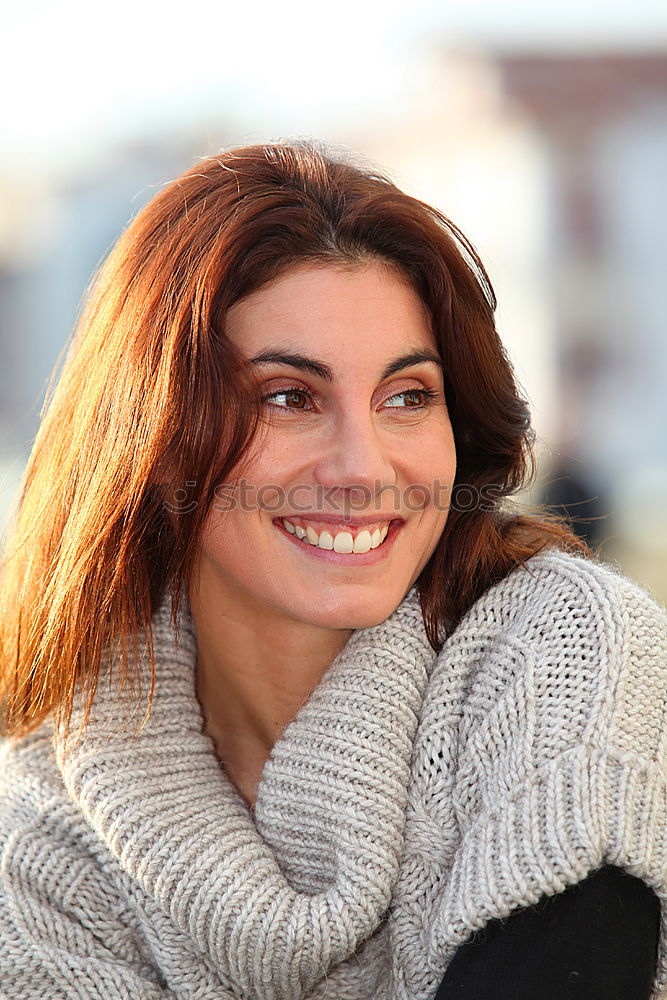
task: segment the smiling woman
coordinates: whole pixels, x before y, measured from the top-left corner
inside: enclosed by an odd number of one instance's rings
[[[426,310],[418,295],[397,270],[381,262],[346,267],[308,264],[296,267],[234,305],[227,313],[226,336],[250,362],[258,380],[264,427],[254,460],[244,465],[245,484],[287,499],[284,509],[250,509],[248,504],[226,511],[211,510],[204,525],[190,600],[198,637],[199,690],[220,757],[250,802],[275,737],[276,683],[280,679],[281,725],[288,721],[354,630],[375,625],[389,617],[421,574],[442,535],[456,464],[454,442],[444,395],[442,368]],[[262,712],[257,694],[266,687],[266,720],[241,740],[235,722],[249,704],[256,716]],[[439,503],[408,510],[409,490],[417,484],[429,493],[437,480],[449,487]],[[232,644],[238,635],[238,669],[233,696],[225,682]],[[327,495],[339,498],[334,509],[316,499]],[[298,494],[298,506],[286,498]]]
[[[238,148],[204,160],[164,189],[126,230],[98,276],[35,444],[1,575],[0,686],[6,740],[0,772],[0,984],[10,1000],[38,997],[299,1000],[399,1000],[575,997],[644,1000],[667,989],[667,928],[659,939],[659,906],[667,898],[666,617],[642,590],[593,558],[562,524],[541,514],[517,515],[507,503],[532,472],[530,419],[493,322],[494,296],[481,263],[465,237],[438,211],[314,141]],[[131,725],[148,692],[144,718]]]
[[[236,304],[227,315],[227,337],[244,353],[252,354],[267,423],[255,461],[245,466],[245,478],[258,485],[272,484],[286,497],[299,486],[300,504],[276,511],[210,513],[200,552],[216,562],[225,561],[224,580],[253,568],[244,593],[266,586],[257,614],[293,630],[295,618],[327,629],[348,630],[384,621],[415,582],[435,548],[446,519],[446,503],[409,512],[401,502],[416,483],[429,490],[435,480],[454,484],[455,452],[439,361],[414,359],[438,354],[422,303],[410,286],[384,265],[373,264],[345,270],[313,265],[295,269]],[[349,508],[337,514],[316,502],[318,486],[322,495],[337,490]],[[371,550],[371,531],[384,532],[393,522],[396,530]],[[257,578],[251,553],[262,553],[264,573]],[[407,344],[414,348],[400,369],[395,363]],[[219,573],[209,578],[206,587],[224,587]],[[297,525],[317,533],[300,540]],[[229,606],[230,592],[218,594],[220,606]],[[296,531],[275,530],[282,518]],[[281,352],[272,348],[277,342],[290,345]],[[375,566],[374,572],[354,572],[361,567]]]

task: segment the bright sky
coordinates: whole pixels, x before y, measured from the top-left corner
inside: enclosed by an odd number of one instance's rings
[[[78,148],[138,130],[159,132],[182,123],[221,117],[246,133],[298,134],[325,130],[329,123],[359,124],[389,110],[418,86],[423,52],[453,44],[625,48],[667,48],[667,4],[656,0],[562,0],[548,4],[535,0],[338,0],[334,4],[313,0],[247,0],[243,3],[205,0],[114,0],[114,4],[82,0],[24,0],[19,4],[6,0],[2,17],[3,57],[0,63],[0,90],[5,97],[0,134],[0,164],[23,164],[37,156],[56,160],[76,156]]]

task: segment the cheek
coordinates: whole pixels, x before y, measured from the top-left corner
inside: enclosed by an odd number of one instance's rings
[[[421,510],[430,523],[438,521],[442,530],[447,517],[452,490],[456,474],[456,456],[452,434],[445,429],[442,433],[428,437],[416,443],[405,468],[407,482],[412,485],[408,487],[409,500],[406,495],[406,504],[410,509]]]
[[[289,427],[268,425],[255,454],[252,464],[252,472],[261,481],[263,476],[267,482],[267,477],[279,475],[283,470],[288,471],[299,463],[299,455],[303,461],[303,441],[301,436],[290,431]]]
[[[449,419],[447,419],[445,428],[443,430],[439,451],[443,468],[447,470],[453,480],[455,474],[457,462],[455,444],[453,432]]]
[[[456,469],[456,455],[453,436],[450,430],[446,429],[441,433],[429,436],[419,441],[411,442],[412,446],[407,461],[413,473],[414,478],[426,483],[437,479],[443,481],[453,481]]]
[[[221,512],[214,509],[209,512],[201,534],[199,546],[200,554],[217,564],[225,563],[234,552],[235,547],[241,544],[237,511]]]
[[[223,555],[228,552],[233,553],[246,544],[253,535],[258,518],[256,495],[248,491],[236,491],[229,509],[225,510],[212,509],[207,517],[201,538],[201,548],[206,552]]]
[[[276,448],[275,441],[270,441],[261,454],[246,462],[230,477],[228,489],[223,492],[228,506],[223,518],[216,518],[213,510],[209,523],[211,531],[218,532],[226,526],[228,530],[234,530],[249,537],[262,518],[262,514],[266,517],[271,517],[285,508],[285,499],[299,469],[303,467],[303,448],[299,449],[294,446]]]

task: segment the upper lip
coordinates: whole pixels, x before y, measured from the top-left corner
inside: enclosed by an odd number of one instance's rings
[[[361,517],[349,517],[342,513],[338,515],[326,514],[300,513],[292,515],[285,514],[280,517],[289,520],[291,516],[297,519],[307,521],[314,521],[333,524],[343,524],[351,526],[357,526],[382,523],[394,520],[404,520],[394,515],[377,513],[377,514]]]

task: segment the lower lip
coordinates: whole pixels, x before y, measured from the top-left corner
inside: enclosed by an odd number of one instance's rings
[[[392,549],[396,537],[402,528],[404,522],[395,520],[390,523],[386,538],[378,547],[365,553],[339,553],[332,550],[326,550],[299,539],[294,535],[287,531],[281,521],[273,522],[280,532],[294,545],[306,554],[323,561],[333,564],[342,565],[347,567],[372,565],[381,561],[387,557]]]

